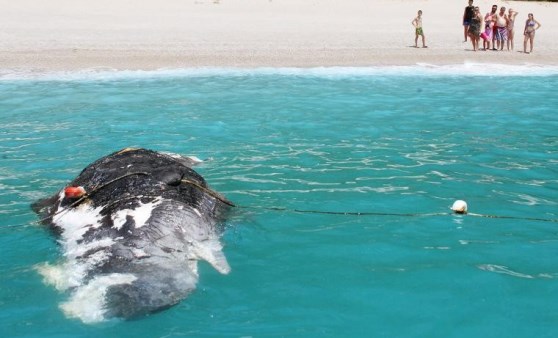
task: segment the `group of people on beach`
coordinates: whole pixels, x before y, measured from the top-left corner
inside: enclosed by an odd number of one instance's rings
[[[474,52],[480,50],[480,40],[483,40],[483,50],[503,50],[506,44],[508,52],[514,49],[514,26],[516,17],[519,13],[510,8],[507,13],[504,6],[500,7],[498,12],[498,5],[493,5],[491,11],[487,13],[483,18],[478,6],[473,6],[474,0],[468,0],[468,5],[465,9],[463,16],[464,36],[464,43],[470,38]],[[532,13],[529,13],[524,30],[524,53],[528,54],[533,51],[535,32],[541,25],[534,17]],[[422,47],[426,48],[425,36],[422,26],[422,10],[419,10],[417,16],[413,19],[412,24],[415,28],[415,43],[414,47],[418,47],[418,39],[422,36]],[[527,46],[529,42],[530,48],[527,52]],[[481,28],[484,22],[484,29]]]
[[[508,52],[514,49],[514,25],[516,17],[519,13],[510,8],[507,13],[504,6],[500,7],[498,12],[498,5],[493,5],[490,11],[483,18],[478,6],[473,6],[474,0],[469,0],[463,15],[464,37],[466,43],[469,36],[474,51],[480,50],[480,39],[483,40],[483,50],[503,50],[506,43]],[[535,32],[541,25],[534,17],[532,13],[529,13],[524,29],[524,45],[523,51],[528,54],[533,51]],[[530,48],[527,52],[527,44],[530,43]],[[484,22],[484,30],[481,28]]]

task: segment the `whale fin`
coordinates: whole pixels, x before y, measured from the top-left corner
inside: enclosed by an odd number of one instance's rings
[[[216,270],[222,274],[228,274],[231,269],[224,254],[223,254],[221,245],[217,239],[210,239],[206,241],[194,246],[193,251],[194,255],[198,258],[206,261],[213,266]]]

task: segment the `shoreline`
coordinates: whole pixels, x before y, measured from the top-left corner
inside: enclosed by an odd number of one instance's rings
[[[402,77],[409,76],[414,77],[418,76],[427,78],[432,77],[453,77],[458,76],[462,78],[503,77],[539,77],[558,76],[558,65],[527,64],[519,65],[484,63],[470,63],[442,65],[423,63],[408,65],[358,66],[280,67],[214,67],[160,68],[148,70],[143,69],[133,70],[122,70],[111,68],[86,68],[75,70],[10,70],[0,69],[0,82],[39,81],[100,81],[149,79],[153,80],[160,79],[208,77],[284,76],[322,78],[327,79],[361,77],[374,77],[391,76]]]
[[[534,64],[558,67],[558,3],[537,3],[520,1],[486,0],[474,0],[483,13],[494,3],[508,7],[512,6],[520,12],[515,25],[516,30],[521,30],[527,12],[533,11],[542,25],[542,30],[537,32],[534,53],[523,54],[523,34],[517,34],[514,51],[473,51],[470,42],[464,43],[461,17],[466,1],[428,0],[348,0],[341,3],[335,0],[220,0],[217,4],[212,0],[167,0],[164,7],[154,0],[144,0],[140,7],[130,0],[123,0],[117,3],[102,0],[92,3],[81,0],[54,0],[44,3],[28,0],[21,0],[16,3],[0,0],[4,9],[0,16],[0,69],[4,74],[12,70],[34,72],[77,71],[91,69],[138,70],[149,71],[166,68],[176,69],[200,67],[251,68],[272,67],[281,68],[410,66],[423,63],[437,65],[476,63],[519,65]],[[428,48],[414,48],[414,35],[411,21],[419,8],[424,11],[423,20]]]
[[[177,69],[199,67],[238,68],[252,68],[271,67],[276,68],[355,67],[407,66],[425,63],[443,66],[470,63],[503,64],[519,66],[529,64],[552,66],[558,66],[557,55],[539,54],[526,55],[518,51],[503,52],[485,51],[474,52],[470,51],[448,51],[447,49],[437,50],[431,48],[427,50],[419,50],[413,56],[404,51],[392,50],[378,56],[368,49],[339,49],[332,51],[297,50],[283,53],[245,50],[235,50],[219,51],[215,50],[183,52],[162,52],[155,50],[128,50],[124,51],[104,50],[48,50],[20,52],[0,52],[0,69],[7,70],[14,69],[43,72],[54,71],[77,71],[85,69],[144,70],[148,71],[164,68],[173,68]],[[36,54],[43,54],[39,58]]]

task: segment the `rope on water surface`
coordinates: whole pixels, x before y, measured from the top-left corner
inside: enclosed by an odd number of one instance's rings
[[[223,203],[232,207],[235,207],[235,204],[234,204],[221,195],[215,191],[203,186],[196,182],[190,180],[184,179],[182,179],[181,182],[187,184],[191,185],[205,192],[216,199]]]
[[[409,213],[379,212],[367,211],[363,212],[347,211],[329,211],[317,210],[289,209],[281,207],[238,206],[228,200],[217,192],[194,181],[183,179],[179,182],[190,185],[204,192],[223,203],[229,206],[241,209],[254,209],[307,214],[341,215],[342,216],[383,216],[414,217],[445,216],[457,214],[455,212],[449,213]],[[69,210],[71,208],[78,205],[86,199],[94,194],[98,191],[124,178],[135,175],[142,175],[149,176],[149,174],[144,172],[133,172],[120,176],[92,189],[91,191],[86,193],[66,208],[57,212],[52,215],[31,223],[41,223]],[[558,219],[497,215],[491,215],[471,213],[458,213],[463,216],[466,215],[473,217],[520,220],[558,223]],[[22,225],[10,225],[0,229],[5,229],[28,225],[23,223]]]
[[[488,215],[482,214],[468,213],[469,216],[477,217],[492,218],[505,219],[524,220],[535,221],[550,222],[554,222],[558,223],[558,219],[537,218],[529,217],[512,216],[498,215]]]
[[[246,206],[238,206],[233,204],[227,200],[221,197],[213,196],[226,204],[241,209],[255,209],[272,211],[297,213],[306,214],[323,214],[328,215],[351,216],[361,217],[372,216],[384,216],[407,217],[423,217],[446,216],[457,215],[454,213],[396,213],[374,212],[360,212],[338,211],[303,210],[301,209],[290,209],[279,207],[268,207]],[[470,213],[458,215],[461,216],[465,216],[486,218],[519,220],[558,223],[558,219],[526,217],[499,215],[493,215]],[[17,224],[1,227],[0,230],[23,227],[30,224]],[[56,214],[40,220],[31,223],[38,224],[55,216],[69,209],[65,209]],[[212,191],[204,187],[204,191]]]
[[[368,211],[364,212],[344,211],[329,211],[313,210],[291,209],[276,207],[266,207],[244,206],[238,206],[238,208],[249,209],[260,209],[274,211],[278,211],[298,213],[311,214],[339,215],[342,216],[387,216],[410,217],[419,217],[442,216],[457,215],[453,212],[429,213],[400,213],[372,212]],[[486,218],[503,219],[526,220],[530,221],[553,222],[558,223],[558,219],[539,218],[501,215],[491,215],[471,213],[464,214],[457,214],[463,216],[479,217]]]

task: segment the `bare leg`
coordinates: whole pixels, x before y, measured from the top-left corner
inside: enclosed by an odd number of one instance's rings
[[[468,42],[467,41],[469,26],[465,25],[464,28],[464,42]]]
[[[422,35],[422,42],[423,48],[426,47],[425,41],[425,37],[426,36]]]
[[[508,50],[513,50],[513,30],[508,30]]]
[[[533,36],[531,37],[530,38],[530,53],[532,53],[533,49],[534,40],[534,36]]]
[[[525,35],[524,42],[524,53],[527,53],[527,45],[528,39],[529,39],[527,35]]]

